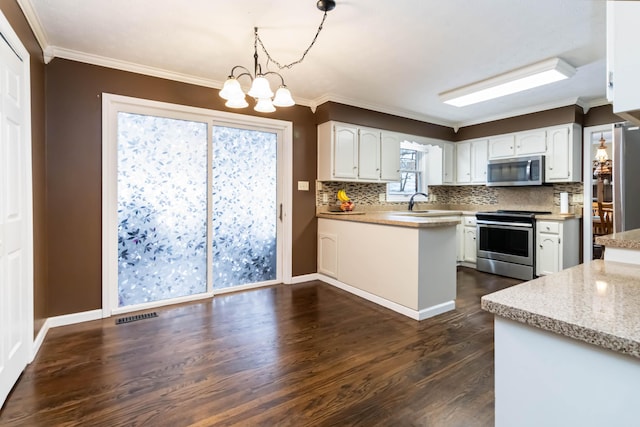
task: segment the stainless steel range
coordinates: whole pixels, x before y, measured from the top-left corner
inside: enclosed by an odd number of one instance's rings
[[[533,211],[500,210],[493,212],[480,212],[476,213],[477,223],[477,270],[525,280],[529,280],[535,278],[535,214],[547,214],[551,212]]]

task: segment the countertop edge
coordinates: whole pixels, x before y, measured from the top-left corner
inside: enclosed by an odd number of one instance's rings
[[[363,215],[335,215],[319,213],[315,215],[318,218],[342,221],[346,221],[364,223],[405,227],[412,228],[434,228],[439,227],[454,226],[460,223],[460,219],[446,219],[438,216],[428,217],[412,217],[408,216],[404,218],[392,214],[376,215],[367,214]],[[445,216],[455,216],[453,215],[442,215]]]
[[[631,356],[636,358],[640,358],[640,343],[633,340],[619,337],[614,335],[575,324],[517,308],[490,300],[490,294],[481,297],[481,308],[486,311],[495,315],[553,333],[563,337],[574,339],[606,349]]]

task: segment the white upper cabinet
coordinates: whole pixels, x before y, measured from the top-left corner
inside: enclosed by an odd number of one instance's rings
[[[455,157],[455,144],[447,142],[443,144],[443,184],[447,184],[451,185],[455,183],[455,166],[456,162]]]
[[[579,125],[572,124],[547,129],[547,150],[545,160],[545,182],[551,183],[566,182],[578,182],[582,180],[581,167],[581,134]]]
[[[489,150],[488,159],[506,158],[524,156],[539,154],[545,154],[547,150],[546,145],[546,133],[545,129],[540,129],[536,130],[521,132],[497,136],[489,138]]]
[[[359,132],[358,153],[358,178],[366,180],[380,180],[381,138],[381,131],[373,129],[361,128],[357,131]]]
[[[392,182],[400,180],[400,143],[402,138],[397,134],[392,132],[382,131],[381,148],[381,172],[380,174],[381,180]]]
[[[471,142],[461,142],[456,144],[456,183],[461,184],[471,184]]]
[[[515,152],[517,156],[524,156],[538,154],[545,154],[547,147],[546,130],[542,129],[543,130],[538,130],[515,133]]]
[[[613,112],[618,115],[637,124],[640,124],[640,78],[640,55],[637,54],[639,33],[638,26],[640,19],[640,2],[634,1],[607,1],[607,56],[607,98],[613,105]]]
[[[471,142],[471,182],[475,184],[485,184],[487,179],[488,146],[488,140],[483,139],[481,140],[476,140]]]
[[[335,122],[327,122],[318,126],[318,180],[322,181],[387,182],[399,180],[400,160],[400,141],[390,133],[383,138],[382,130]]]
[[[331,155],[333,166],[333,177],[338,178],[344,178],[355,179],[358,174],[358,129],[355,127],[338,125],[334,128],[334,146]]]
[[[510,135],[499,136],[493,137],[489,139],[489,158],[493,159],[496,158],[504,158],[513,157],[515,154],[515,135],[509,134]]]
[[[443,149],[438,145],[430,145],[426,145],[426,173],[427,185],[443,185]]]
[[[456,144],[456,184],[482,184],[486,183],[488,151],[488,139],[479,139],[470,141],[460,142]]]

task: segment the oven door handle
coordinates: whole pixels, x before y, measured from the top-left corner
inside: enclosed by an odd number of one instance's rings
[[[533,228],[533,224],[510,222],[492,221],[486,220],[477,220],[477,225],[493,225],[506,226],[522,228]]]

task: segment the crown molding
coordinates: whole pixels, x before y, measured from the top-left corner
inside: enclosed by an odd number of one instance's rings
[[[35,37],[43,52],[44,53],[49,46],[48,39],[46,32],[36,12],[31,0],[16,0],[34,34]],[[45,63],[50,62],[46,60],[46,54],[45,56]]]
[[[453,122],[448,121],[438,118],[418,113],[409,110],[399,109],[377,104],[369,103],[351,98],[346,97],[331,93],[328,93],[313,100],[317,106],[327,102],[335,102],[355,107],[372,110],[378,112],[397,116],[443,126],[448,127],[453,127]]]

